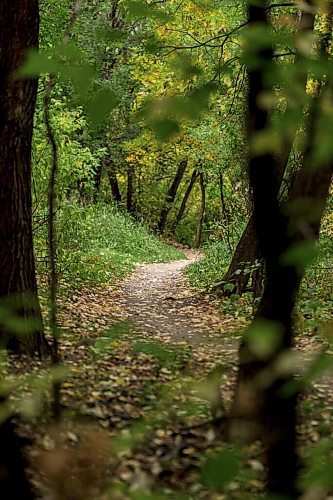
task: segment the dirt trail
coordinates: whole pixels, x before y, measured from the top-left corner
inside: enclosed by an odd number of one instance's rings
[[[120,290],[124,297],[124,303],[126,318],[133,323],[135,330],[141,334],[164,340],[188,342],[193,345],[203,344],[223,344],[224,349],[236,350],[237,342],[224,334],[228,323],[228,318],[223,318],[218,308],[218,302],[207,296],[197,292],[190,288],[182,271],[186,266],[200,257],[200,253],[188,250],[186,251],[187,259],[161,264],[151,264],[138,267],[120,286]]]
[[[123,297],[126,319],[132,322],[138,335],[142,337],[170,342],[185,342],[191,345],[194,349],[198,348],[200,353],[204,350],[205,356],[221,360],[223,364],[236,366],[239,338],[233,333],[238,325],[240,329],[243,323],[233,317],[224,317],[220,311],[220,300],[191,289],[182,271],[187,265],[201,257],[200,253],[192,250],[186,251],[187,259],[161,264],[144,265],[137,268],[128,279],[121,284],[120,292]],[[300,335],[297,339],[297,363],[301,372],[311,363],[320,349],[320,345],[314,339]],[[320,398],[323,393],[333,402],[333,386],[329,374],[314,382],[313,387]]]
[[[71,331],[78,333],[77,344],[93,343],[96,336],[100,336],[102,331],[119,322],[130,322],[133,326],[131,334],[132,339],[167,342],[171,344],[186,343],[192,347],[194,356],[197,360],[201,359],[211,366],[221,362],[226,365],[236,367],[239,336],[245,323],[244,319],[221,314],[221,304],[219,299],[202,293],[191,288],[183,271],[186,266],[200,257],[200,253],[192,250],[186,250],[187,259],[164,263],[139,265],[118,287],[109,287],[92,290],[82,290],[64,312],[63,325]],[[301,371],[307,366],[322,347],[315,338],[302,333],[296,340],[299,367]],[[317,388],[328,383],[328,375],[313,384]],[[333,386],[330,380],[330,384],[333,399]]]

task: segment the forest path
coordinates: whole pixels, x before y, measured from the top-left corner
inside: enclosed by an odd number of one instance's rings
[[[223,344],[224,350],[236,351],[238,342],[224,334],[228,320],[219,312],[218,301],[209,296],[191,289],[186,278],[182,272],[185,267],[196,260],[201,256],[200,252],[192,250],[184,250],[187,259],[164,263],[152,264],[139,266],[120,286],[120,291],[124,298],[124,307],[127,320],[132,323],[136,332],[154,340],[159,340],[177,342],[186,342],[191,345],[210,344]]]
[[[189,388],[202,381],[213,368],[222,364],[224,371],[221,378],[220,389],[226,408],[231,404],[237,370],[237,349],[240,333],[247,320],[222,313],[220,300],[192,289],[182,271],[189,264],[201,255],[188,251],[186,259],[168,263],[139,265],[126,279],[114,286],[79,288],[70,301],[65,302],[61,310],[61,322],[64,328],[60,347],[65,365],[69,367],[69,374],[62,386],[63,403],[71,408],[78,408],[86,415],[98,420],[102,428],[114,435],[131,424],[156,412],[156,403],[161,397],[161,388],[174,387],[176,392],[170,401],[170,417],[149,434],[149,440],[122,460],[114,475],[134,486],[142,474],[153,483],[162,479],[168,487],[180,486],[187,491],[198,486],[196,476],[187,472],[197,465],[197,457],[211,447],[215,430],[204,426],[184,431],[184,424],[191,426],[207,419],[207,411],[200,412],[200,404],[190,415],[185,408],[192,408],[193,400],[186,395]],[[313,383],[302,397],[300,404],[302,420],[298,430],[301,447],[308,443],[316,443],[323,436],[331,437],[333,426],[333,387],[331,378],[325,376]],[[157,357],[144,350],[136,349],[136,345],[155,341],[163,343],[171,354],[169,347],[178,346],[179,358],[166,358],[161,365]],[[301,335],[298,343],[301,364],[319,348],[309,336]],[[260,460],[260,446],[249,448],[249,459]],[[34,366],[29,359],[22,369],[24,375]],[[117,331],[117,325],[124,326],[119,338],[111,336]],[[38,445],[44,451],[44,435]],[[195,498],[213,498],[210,496],[199,496],[195,493]],[[160,472],[152,474],[153,467]]]
[[[167,263],[146,264],[138,265],[131,274],[117,285],[103,288],[81,289],[63,309],[62,322],[67,331],[76,333],[75,344],[79,350],[92,345],[96,340],[118,324],[125,323],[125,329],[131,342],[141,341],[160,342],[172,345],[182,344],[190,348],[196,364],[195,370],[197,375],[205,373],[217,364],[221,363],[230,370],[224,381],[229,394],[232,387],[237,364],[239,339],[247,319],[221,314],[221,300],[191,288],[183,271],[186,266],[200,258],[200,252],[185,250],[187,258]],[[323,347],[316,337],[302,333],[297,336],[296,342],[299,368],[303,371]],[[312,384],[318,397],[326,393],[333,409],[333,386],[330,376],[326,375]],[[63,342],[64,351],[73,342]]]
[[[174,261],[169,263],[153,264],[139,266],[120,286],[126,320],[133,324],[134,332],[138,337],[153,341],[161,341],[171,343],[188,343],[196,353],[211,361],[212,367],[218,360],[229,367],[236,366],[238,356],[239,336],[235,332],[240,333],[246,321],[232,317],[224,316],[221,312],[221,303],[219,299],[195,290],[191,288],[183,271],[186,266],[199,259],[202,255],[199,251],[191,250],[183,250],[188,259]],[[311,364],[322,347],[315,338],[300,334],[297,338],[297,347],[294,351],[297,355],[295,361],[300,372]],[[319,398],[325,393],[333,405],[333,383],[329,374],[314,382],[313,387]]]

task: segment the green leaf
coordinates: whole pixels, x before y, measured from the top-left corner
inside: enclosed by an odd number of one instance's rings
[[[110,29],[100,28],[95,31],[96,38],[104,41],[105,42],[118,42],[126,40],[127,36],[127,33],[120,29],[115,29],[117,28]]]
[[[157,53],[160,46],[160,43],[157,37],[153,35],[152,34],[145,44],[145,51],[152,54],[156,54]]]
[[[229,450],[225,450],[215,457],[208,459],[202,471],[202,481],[204,485],[212,489],[222,490],[225,486],[233,480],[239,472],[240,468],[239,459],[235,451]]]
[[[83,60],[83,55],[79,48],[73,43],[69,42],[65,43],[60,43],[54,47],[53,46],[52,53],[52,54],[55,59],[60,58],[58,59],[63,59],[76,63]]]
[[[275,352],[281,343],[282,339],[282,326],[276,321],[256,320],[248,329],[245,334],[244,337],[250,348],[257,356],[263,359],[268,358],[271,354]]]
[[[159,9],[154,8],[153,4],[146,3],[145,1],[135,0],[127,0],[126,5],[129,17],[134,19],[147,18],[154,18],[166,21],[168,17],[167,13]]]
[[[151,9],[146,2],[137,0],[129,0],[126,2],[126,6],[130,17],[135,18],[140,18],[145,17],[143,18],[151,17],[152,15],[152,11]]]
[[[303,271],[316,257],[316,245],[312,242],[300,242],[292,245],[281,257],[281,263],[285,266],[295,266],[299,271]]]
[[[141,352],[153,357],[157,359],[162,363],[164,363],[168,361],[172,355],[168,350],[162,347],[156,343],[151,342],[139,341],[140,342],[136,342],[133,348],[134,352],[138,352],[137,353]]]
[[[320,354],[314,361],[304,375],[303,380],[307,382],[310,382],[320,376],[325,372],[333,369],[333,357],[328,354]]]
[[[89,117],[93,127],[97,126],[106,119],[109,114],[118,104],[119,100],[115,92],[109,89],[103,89],[94,94],[92,99],[89,103],[88,107],[88,111]]]
[[[95,77],[95,72],[93,66],[86,64],[87,65],[64,67],[61,71],[61,76],[69,78],[81,98],[85,97],[93,81],[94,75]]]
[[[168,118],[164,118],[162,119],[158,119],[152,120],[149,124],[151,128],[155,134],[157,139],[161,141],[168,141],[181,130],[180,129],[178,122],[172,119]]]
[[[58,73],[62,67],[61,63],[46,55],[36,50],[30,50],[27,54],[26,60],[18,71],[17,75],[22,78],[30,78],[37,77],[41,74],[45,73],[54,74]]]
[[[189,57],[184,57],[176,59],[172,65],[177,72],[180,72],[181,75],[185,80],[195,75],[200,75],[202,72],[200,68],[194,63],[193,63]]]

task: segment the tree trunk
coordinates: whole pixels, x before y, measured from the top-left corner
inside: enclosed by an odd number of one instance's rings
[[[0,477],[1,497],[4,499],[14,499],[31,500],[35,498],[32,488],[27,478],[25,470],[27,465],[22,450],[24,443],[24,439],[20,438],[17,434],[15,426],[10,417],[0,423],[0,440],[1,444],[0,453]],[[5,402],[1,397],[1,405]]]
[[[0,279],[0,290],[1,306],[7,308],[8,318],[1,317],[0,334],[0,344],[16,352],[23,352],[31,354],[40,353],[46,344],[43,334],[43,325],[37,293],[32,233],[31,166],[31,146],[37,86],[37,80],[14,80],[13,75],[23,62],[26,49],[38,47],[39,13],[37,0],[3,0],[0,4],[0,128],[0,260],[1,264]],[[10,316],[17,316],[20,321],[15,328],[9,328]]]
[[[260,252],[264,259],[266,267],[266,282],[263,294],[252,324],[243,339],[239,354],[239,371],[232,409],[229,431],[231,436],[245,437],[251,440],[262,437],[267,455],[269,493],[279,498],[299,498],[296,483],[298,464],[296,451],[297,393],[287,394],[282,391],[286,384],[293,382],[293,369],[282,367],[281,362],[287,356],[292,356],[293,332],[293,310],[305,268],[301,254],[298,261],[285,259],[290,249],[295,250],[296,246],[313,244],[318,238],[321,219],[324,210],[333,171],[333,157],[320,164],[316,158],[316,131],[320,122],[318,102],[314,101],[306,139],[307,145],[302,166],[297,175],[291,197],[285,204],[279,204],[278,196],[280,183],[276,176],[276,160],[271,153],[259,154],[251,146],[257,135],[267,129],[269,121],[267,112],[257,106],[262,92],[271,91],[265,80],[266,72],[273,71],[272,65],[273,47],[258,48],[256,54],[258,62],[256,69],[249,68],[249,92],[248,96],[249,110],[248,130],[249,138],[249,171],[254,203],[254,217]],[[265,1],[249,5],[249,24],[267,26]]]
[[[133,187],[134,175],[134,169],[132,166],[128,166],[127,173],[127,192],[126,207],[128,212],[133,215],[135,214],[135,205],[133,199],[134,185]]]
[[[230,226],[229,221],[229,216],[225,201],[223,185],[223,176],[221,172],[219,175],[219,187],[220,193],[221,207],[221,211],[222,219],[224,219],[226,226],[226,230],[225,239],[230,252],[232,252],[232,246],[230,240],[230,235],[229,230]]]
[[[234,291],[239,294],[243,294],[247,289],[251,273],[246,271],[256,260],[261,261],[256,233],[255,219],[252,213],[237,245],[228,269],[222,280],[222,283],[233,283],[235,286]],[[283,120],[286,124],[286,134],[282,136],[282,143],[281,152],[275,163],[275,175],[279,190],[280,189],[288,163],[295,136],[301,119],[300,113],[296,111],[296,116],[299,115],[299,120],[295,119],[295,101],[297,107],[297,100],[290,99],[284,114]],[[305,37],[309,31],[313,31],[314,23],[314,18],[313,9],[306,9],[301,12],[300,27],[300,37]],[[300,87],[306,87],[308,70],[304,70],[299,73],[297,85]],[[253,283],[253,286],[260,295],[261,287],[261,282]],[[296,63],[302,59],[302,55],[296,54]],[[254,272],[251,279],[255,280],[256,277]]]
[[[109,180],[112,198],[117,204],[120,204],[122,200],[121,193],[120,191],[116,173],[114,163],[109,157],[104,163],[104,168],[106,169]]]
[[[255,261],[259,256],[259,249],[254,218],[252,213],[244,231],[243,232],[234,252],[231,262],[227,271],[223,278],[221,289],[225,295],[232,293],[236,293],[240,295],[246,291],[247,289],[251,274],[248,269]],[[222,287],[226,283],[232,283],[235,288],[231,291],[224,292]],[[220,284],[216,287],[220,288]]]
[[[94,203],[97,203],[99,196],[101,184],[102,174],[102,164],[99,164],[99,165],[95,172],[94,177],[94,190],[93,199]]]
[[[269,217],[266,222],[275,230],[276,238],[271,241],[271,248],[265,258],[267,267],[266,284],[259,306],[252,324],[240,347],[239,356],[240,363],[236,389],[231,414],[231,425],[229,430],[231,437],[240,436],[250,440],[262,437],[267,450],[268,480],[269,490],[273,493],[294,498],[299,497],[295,484],[299,467],[296,453],[297,393],[287,396],[280,391],[287,383],[293,380],[292,374],[276,370],[280,360],[292,355],[291,349],[293,342],[293,310],[304,272],[297,263],[291,264],[283,264],[283,257],[289,249],[301,244],[307,245],[318,239],[321,219],[332,177],[333,167],[333,158],[326,164],[322,164],[313,170],[313,155],[309,153],[300,172],[291,198],[274,218]],[[266,356],[259,356],[256,344],[256,336],[272,336],[272,343]],[[283,213],[294,214],[285,219]],[[293,227],[293,235],[289,235],[290,227]],[[300,209],[295,215],[295,206]],[[312,209],[309,213],[309,201]]]
[[[175,199],[177,192],[179,186],[182,179],[188,163],[188,159],[185,159],[180,162],[177,171],[171,186],[170,187],[166,196],[165,204],[161,211],[160,218],[158,225],[158,229],[159,233],[163,234],[168,214]]]
[[[173,224],[173,229],[172,227],[173,233],[183,216],[185,211],[188,200],[194,186],[196,180],[198,176],[198,173],[195,169],[192,174],[191,178],[185,193],[179,210],[176,218]]]
[[[194,244],[194,248],[199,248],[201,243],[202,235],[202,230],[204,218],[205,210],[206,199],[205,192],[205,184],[203,172],[199,174],[199,178],[201,193],[201,204],[198,219],[197,226],[195,243]]]

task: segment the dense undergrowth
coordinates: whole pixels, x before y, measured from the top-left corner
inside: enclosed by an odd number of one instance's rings
[[[317,332],[323,330],[322,326],[332,319],[333,301],[332,267],[333,257],[333,245],[331,237],[324,233],[321,238],[318,247],[317,258],[308,269],[302,284],[300,292],[297,311],[298,325],[303,332]],[[211,292],[215,284],[219,282],[227,270],[230,259],[230,253],[224,241],[215,241],[205,247],[205,253],[203,258],[189,265],[185,271],[191,285],[196,288]],[[243,315],[250,318],[257,303],[250,292],[240,297],[235,293],[228,299],[224,297],[221,306],[224,313],[232,313],[236,316]]]
[[[186,268],[186,273],[192,286],[206,291],[210,291],[214,285],[216,283],[220,280],[224,273],[226,272],[230,257],[230,253],[224,241],[215,241],[209,244],[204,247],[204,257],[196,262],[193,263]]]
[[[112,205],[99,204],[87,206],[81,206],[76,203],[67,203],[59,209],[57,215],[57,223],[58,245],[57,251],[58,269],[60,281],[65,287],[105,285],[113,283],[124,276],[140,263],[166,262],[184,257],[181,251],[167,245],[151,233],[144,224],[134,221],[129,214],[123,213]],[[36,217],[35,234],[35,247],[38,273],[42,278],[47,272],[47,224],[44,217],[40,218]]]

